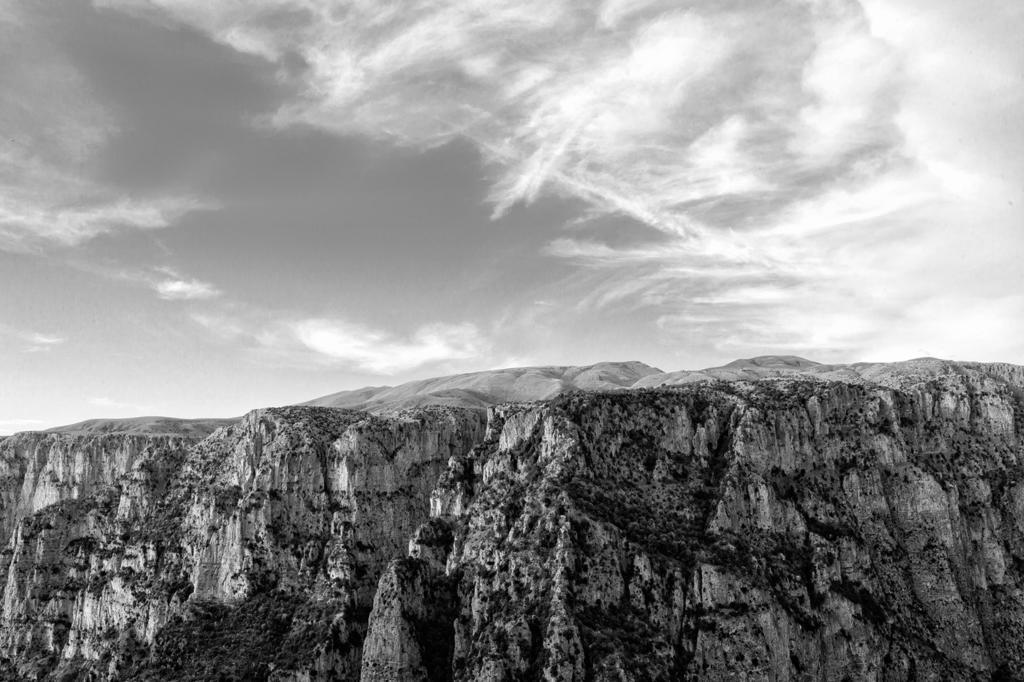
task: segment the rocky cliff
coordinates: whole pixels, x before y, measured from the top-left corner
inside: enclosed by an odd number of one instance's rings
[[[0,441],[0,517],[8,534],[0,628],[1,670],[14,679],[459,680],[971,680],[1024,679],[1024,369],[1012,366],[923,362],[824,369],[785,362],[774,379],[681,382],[679,386],[564,395],[545,402],[492,406],[485,418],[479,409],[423,408],[387,415],[312,406],[258,410],[204,438],[134,433],[22,434]]]
[[[434,408],[383,418],[345,410],[314,408],[258,410],[196,444],[165,437],[107,435],[83,438],[40,434],[22,434],[2,442],[11,493],[5,491],[5,518],[13,529],[6,553],[6,582],[0,614],[0,646],[10,676],[31,679],[352,679],[358,675],[364,632],[378,578],[389,560],[404,553],[409,536],[428,518],[430,492],[450,457],[465,455],[481,437],[484,424],[478,412]]]
[[[432,496],[432,519],[414,537],[408,556],[389,565],[376,595],[362,662],[362,679],[733,680],[1024,680],[1024,401],[1019,368],[931,364],[882,376],[886,385],[795,379],[742,383],[702,383],[679,388],[567,397],[545,404],[492,410],[486,440],[467,456],[453,460]]]

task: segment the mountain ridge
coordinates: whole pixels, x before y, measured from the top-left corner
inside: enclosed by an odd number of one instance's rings
[[[84,421],[43,430],[42,433],[93,434],[122,433],[129,434],[206,436],[218,428],[237,422],[242,417],[230,418],[198,418],[190,419],[156,416],[144,416],[138,417],[105,419],[101,418],[82,420]]]
[[[986,367],[1004,377],[1015,377],[1013,383],[1024,386],[1024,366],[998,362],[988,363],[923,357],[891,362],[822,363],[793,355],[763,355],[733,360],[723,365],[697,370],[665,371],[637,360],[600,362],[590,365],[546,365],[504,368],[432,377],[394,385],[370,386],[336,392],[294,404],[304,406],[344,408],[383,414],[432,405],[483,410],[507,402],[532,402],[575,391],[591,392],[672,386],[704,381],[744,381],[801,376],[816,379],[875,383],[895,387],[913,378],[935,376],[954,367]],[[147,416],[143,417],[91,419],[39,431],[43,433],[130,433],[160,435],[208,435],[218,427],[236,422],[241,418],[183,418]]]
[[[664,371],[640,361],[605,362],[582,366],[544,366],[509,368],[437,377],[384,387],[369,387],[330,394],[299,404],[326,407],[342,407],[378,412],[435,404],[457,407],[484,407],[509,402],[531,402],[578,390],[589,392],[671,386],[702,381],[749,381],[774,378],[799,377],[896,385],[927,376],[937,376],[956,367],[991,367],[1003,374],[1024,376],[1024,367],[1007,363],[962,362],[928,357],[893,362],[821,363],[795,355],[765,355],[734,360],[724,365],[697,370]],[[508,377],[515,377],[514,386],[509,386]],[[548,383],[538,380],[542,376]]]

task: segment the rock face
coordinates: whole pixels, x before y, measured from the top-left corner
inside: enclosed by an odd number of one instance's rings
[[[735,365],[738,381],[682,381],[679,386],[564,395],[545,402],[491,406],[489,411],[434,406],[381,416],[345,409],[306,406],[256,411],[210,434],[122,432],[112,426],[72,433],[21,434],[0,440],[0,521],[7,536],[0,622],[0,679],[241,680],[1024,680],[1024,367],[933,361],[833,368],[780,357]],[[778,373],[775,379],[743,380],[763,370]]]
[[[361,664],[366,680],[668,680],[1024,680],[1024,401],[1019,368],[946,365],[944,369],[886,374],[886,385],[791,379],[565,397],[546,404],[493,409],[485,441],[467,456],[453,460],[432,497],[432,519],[414,537],[407,557],[391,563],[379,584]]]
[[[0,530],[4,539],[10,538],[13,531],[25,517],[62,501],[85,498],[116,484],[119,479],[144,461],[169,459],[179,454],[196,440],[188,437],[165,435],[146,436],[120,433],[104,436],[36,432],[19,434],[0,440],[0,499],[3,503]]]
[[[479,413],[435,408],[385,418],[344,410],[314,408],[260,410],[192,445],[174,438],[105,435],[85,438],[37,434],[18,435],[4,442],[5,481],[24,480],[5,495],[5,520],[13,529],[6,555],[6,583],[0,619],[0,646],[11,674],[29,678],[168,679],[353,679],[359,672],[362,641],[378,578],[389,560],[404,553],[410,536],[429,516],[430,492],[450,457],[465,455],[483,433]]]

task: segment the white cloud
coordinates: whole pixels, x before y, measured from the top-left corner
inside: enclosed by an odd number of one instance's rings
[[[212,298],[220,295],[220,291],[209,283],[194,279],[164,279],[154,283],[154,287],[160,297],[166,300],[199,300]]]
[[[754,1],[739,9],[702,3],[618,1],[592,5],[564,0],[524,2],[517,0],[351,3],[340,9],[331,3],[300,0],[260,0],[242,5],[201,3],[194,0],[104,0],[100,5],[180,20],[237,49],[277,61],[298,53],[309,67],[300,74],[304,97],[284,105],[274,120],[281,125],[304,123],[336,131],[390,138],[401,144],[433,145],[460,135],[473,140],[499,172],[491,194],[498,214],[516,202],[533,200],[546,191],[580,197],[600,212],[625,214],[668,233],[687,237],[695,249],[733,216],[726,210],[693,211],[695,205],[744,197],[747,214],[767,219],[793,197],[805,198],[843,177],[855,159],[887,157],[898,142],[890,115],[898,78],[898,59],[870,32],[860,5],[852,0],[813,4]]]
[[[857,5],[843,1],[815,10],[765,1],[752,3],[742,12],[701,3],[635,2],[592,5],[565,0],[351,3],[342,8],[326,2],[263,0],[242,5],[201,3],[188,0],[105,0],[102,4],[144,14],[161,13],[198,28],[233,48],[277,61],[299,53],[309,68],[302,72],[303,98],[285,105],[274,120],[279,124],[307,123],[343,133],[360,133],[416,145],[433,145],[459,135],[472,139],[501,172],[492,193],[498,211],[549,190],[581,197],[603,211],[628,214],[670,232],[694,233],[694,223],[681,204],[779,184],[763,172],[777,163],[803,106],[804,70],[818,27],[846,26]],[[855,130],[855,148],[878,142],[872,133]]]
[[[307,319],[291,324],[291,331],[305,347],[332,360],[374,373],[391,374],[416,368],[427,364],[445,361],[472,359],[483,352],[483,341],[477,328],[470,324],[449,325],[436,323],[418,328],[407,339],[337,320],[323,319]]]
[[[896,54],[887,44],[870,33],[868,23],[859,5],[849,5],[845,13],[834,21],[817,23],[814,28],[817,34],[816,50],[804,67],[802,79],[803,91],[812,100],[799,110],[796,134],[789,144],[809,160],[820,160],[830,166],[838,156],[862,148],[865,143],[887,141],[892,144],[898,141],[892,115],[898,91],[900,63]]]
[[[433,323],[420,326],[407,335],[403,335],[337,318],[293,318],[263,310],[236,308],[191,312],[191,319],[221,340],[245,348],[253,360],[262,363],[290,365],[303,367],[332,366],[374,374],[391,375],[427,366],[450,368],[467,361],[477,364],[490,353],[490,342],[474,324]]]
[[[65,343],[66,339],[62,337],[52,335],[37,333],[29,333],[24,336],[24,339],[29,345],[24,349],[28,352],[34,352],[47,351],[58,345]]]
[[[741,348],[804,348],[829,354],[870,353],[871,345],[924,347],[946,334],[949,350],[959,353],[960,305],[998,317],[1012,313],[1013,303],[985,304],[1020,286],[1018,255],[1024,248],[1024,175],[1018,151],[1024,146],[1024,100],[1018,72],[1024,57],[1024,12],[1011,3],[981,11],[964,0],[933,3],[925,0],[719,3],[628,0],[582,3],[565,0],[384,0],[337,5],[313,0],[256,0],[246,3],[209,3],[196,0],[105,0],[100,4],[187,23],[232,48],[281,63],[283,77],[297,78],[303,96],[282,106],[273,121],[278,125],[307,125],[427,148],[459,136],[472,140],[495,171],[491,197],[497,212],[551,192],[581,200],[593,215],[618,214],[659,230],[665,238],[646,244],[575,236],[552,241],[547,253],[577,262],[585,274],[574,281],[577,308],[651,307],[671,344],[682,329],[700,329],[723,354]],[[307,350],[359,357],[363,350],[340,328],[305,332]],[[412,336],[405,340],[386,339],[396,348],[427,349],[439,344]],[[981,325],[1017,339],[1024,338],[1019,315],[1005,326]],[[1024,341],[1000,345],[1010,357],[1024,362]],[[309,68],[288,71],[283,62],[298,54]],[[931,322],[923,325],[918,311],[929,311]],[[979,353],[993,344],[978,340]]]
[[[74,262],[75,266],[99,276],[148,288],[155,292],[160,299],[172,301],[195,301],[212,299],[222,296],[223,292],[212,283],[186,275],[174,267],[161,266],[142,269],[134,268],[129,269],[100,266],[89,262]]]
[[[35,353],[48,351],[66,342],[66,338],[57,335],[14,327],[0,323],[0,339],[5,338],[14,342],[22,352]]]
[[[88,205],[66,206],[60,204],[69,199],[58,190],[46,196],[36,196],[29,200],[19,201],[14,190],[9,194],[6,200],[0,199],[0,249],[14,252],[37,251],[52,246],[74,246],[100,235],[127,228],[151,230],[167,227],[187,212],[213,207],[190,198],[160,198],[148,200],[112,199],[102,198],[106,191],[98,187],[91,187],[87,190],[95,195]],[[57,188],[66,187],[67,177],[55,172],[48,180]]]

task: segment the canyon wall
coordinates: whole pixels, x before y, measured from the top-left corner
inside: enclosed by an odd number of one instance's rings
[[[1024,680],[1024,470],[1021,438],[1024,412],[1019,369],[949,366],[946,371],[884,377],[888,385],[792,380],[691,385],[683,388],[564,397],[545,404],[494,409],[485,443],[452,462],[432,496],[432,519],[415,535],[407,557],[393,562],[382,577],[371,617],[361,669],[363,680],[672,680]]]
[[[544,402],[496,405],[487,411],[430,406],[386,415],[311,406],[257,410],[205,437],[135,433],[21,434],[0,440],[0,522],[6,535],[0,615],[0,678],[82,680],[820,680],[1024,680],[1024,370],[1017,366],[926,362],[865,368],[849,378],[792,376],[756,381],[703,381],[671,387],[563,395]]]
[[[58,677],[112,679],[351,679],[358,675],[363,634],[379,575],[389,560],[404,553],[409,536],[428,518],[430,492],[450,457],[464,455],[481,436],[484,423],[480,412],[431,408],[385,418],[354,411],[306,407],[260,410],[196,443],[158,437],[106,435],[82,440],[48,434],[21,434],[1,442],[6,461],[5,519],[13,529],[5,555],[7,570],[0,621],[0,645],[11,675],[32,678]],[[92,455],[106,452],[105,468]]]

